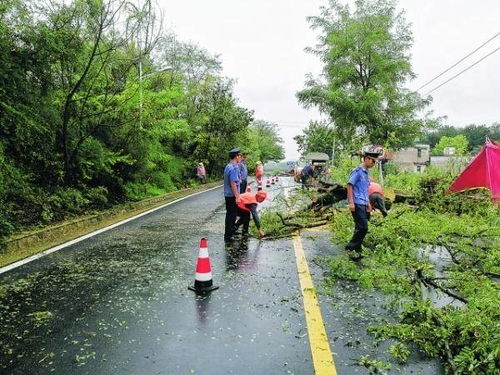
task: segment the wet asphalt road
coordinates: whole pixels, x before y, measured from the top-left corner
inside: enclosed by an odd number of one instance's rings
[[[220,188],[182,201],[52,254],[1,276],[1,319],[0,338],[4,353],[0,361],[3,374],[313,374],[311,356],[307,337],[292,245],[288,240],[261,242],[251,239],[248,243],[237,241],[233,249],[225,249],[222,239],[225,208]],[[208,238],[214,281],[221,288],[206,298],[198,297],[186,287],[193,283],[199,240],[202,236]]]
[[[184,200],[25,265],[0,276],[0,343],[2,350],[0,361],[0,374],[166,374],[171,375],[194,374],[288,374],[305,375],[314,374],[292,242],[288,238],[272,241],[236,241],[232,248],[224,248],[223,237],[225,208],[221,189],[216,189]],[[378,348],[366,333],[367,321],[355,318],[359,309],[369,305],[378,306],[367,310],[375,317],[386,314],[369,296],[351,292],[352,286],[335,286],[334,297],[320,296],[325,324],[339,374],[370,374],[369,370],[353,364],[353,358],[365,354],[377,355]],[[207,237],[215,285],[221,287],[206,298],[198,297],[186,287],[193,284],[200,237]],[[310,264],[313,257],[334,251],[325,234],[319,236],[305,235],[303,241]],[[415,358],[408,368],[395,365],[390,373],[441,374],[438,362]],[[316,286],[321,280],[321,269],[311,264]],[[280,186],[272,187],[275,196],[280,191]]]

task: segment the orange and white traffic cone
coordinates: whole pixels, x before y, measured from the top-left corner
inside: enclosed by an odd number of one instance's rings
[[[199,248],[199,255],[197,261],[194,286],[190,286],[187,288],[197,293],[207,293],[219,288],[218,286],[213,286],[212,276],[211,269],[211,265],[208,253],[208,244],[206,238],[201,238]]]

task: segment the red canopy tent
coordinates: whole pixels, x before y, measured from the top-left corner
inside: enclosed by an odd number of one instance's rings
[[[467,189],[480,188],[486,188],[490,190],[492,195],[492,201],[495,203],[500,203],[500,144],[496,142],[486,139],[486,143],[481,150],[472,160],[460,175],[454,180],[449,189],[452,192],[459,192]]]

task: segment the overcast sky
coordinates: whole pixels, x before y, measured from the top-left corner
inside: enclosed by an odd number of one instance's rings
[[[255,111],[255,118],[270,121],[279,125],[281,135],[285,141],[286,159],[296,159],[298,155],[293,137],[301,132],[311,119],[319,119],[320,115],[314,111],[306,111],[297,102],[295,93],[303,87],[305,75],[310,72],[317,75],[322,67],[316,57],[305,53],[304,47],[314,45],[317,34],[309,28],[306,17],[319,14],[319,7],[327,3],[323,0],[158,0],[164,12],[164,25],[176,33],[179,39],[194,42],[215,54],[220,54],[225,76],[236,79],[235,93],[241,105]],[[419,76],[407,86],[414,90],[453,64],[500,31],[500,0],[399,0],[399,8],[406,10],[406,20],[412,24],[414,43],[412,51],[413,70]],[[432,93],[433,103],[430,109],[434,110],[436,115],[448,117],[446,123],[456,126],[465,126],[471,123],[491,123],[500,120],[500,50],[471,69]],[[491,42],[442,77],[420,91],[424,94],[500,46],[500,35]]]

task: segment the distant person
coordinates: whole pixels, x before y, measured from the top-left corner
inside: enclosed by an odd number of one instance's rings
[[[307,188],[313,184],[314,184],[315,180],[315,166],[310,164],[307,164],[301,171],[301,176],[302,188]]]
[[[197,177],[200,182],[205,183],[206,181],[206,171],[203,163],[201,162],[200,162],[197,167]]]
[[[241,180],[240,189],[240,193],[245,193],[246,191],[247,186],[248,170],[246,163],[246,155],[244,152],[241,156],[239,163],[240,175]]]
[[[384,193],[381,185],[376,182],[373,178],[370,178],[370,184],[368,188],[369,201],[373,209],[378,209],[381,213],[385,218],[388,214],[385,204]]]
[[[252,192],[247,192],[240,195],[240,201],[237,206],[238,206],[238,214],[239,218],[236,223],[236,229],[241,225],[243,226],[242,233],[244,236],[248,234],[250,219],[250,214],[252,215],[255,225],[258,230],[259,236],[262,237],[266,234],[261,230],[259,217],[257,211],[257,207],[258,203],[262,203],[266,199],[267,195],[265,191],[261,190],[255,194]]]
[[[376,162],[379,155],[375,153],[365,152],[363,156],[363,162],[351,172],[347,186],[347,194],[349,210],[351,211],[355,226],[352,238],[346,246],[346,250],[350,251],[354,251],[358,254],[352,259],[361,259],[361,247],[364,239],[368,231],[368,222],[370,218],[370,213],[372,209],[369,199],[368,193],[368,189],[370,182],[368,173],[368,169],[372,168]]]
[[[230,162],[226,166],[224,172],[224,183],[223,187],[226,207],[225,228],[224,239],[226,243],[230,242],[235,231],[235,224],[238,212],[237,205],[240,201],[240,169],[238,164],[241,158],[240,148],[235,148],[229,151]]]
[[[255,176],[257,185],[258,187],[262,188],[263,180],[264,169],[261,161],[258,161],[256,164]]]

